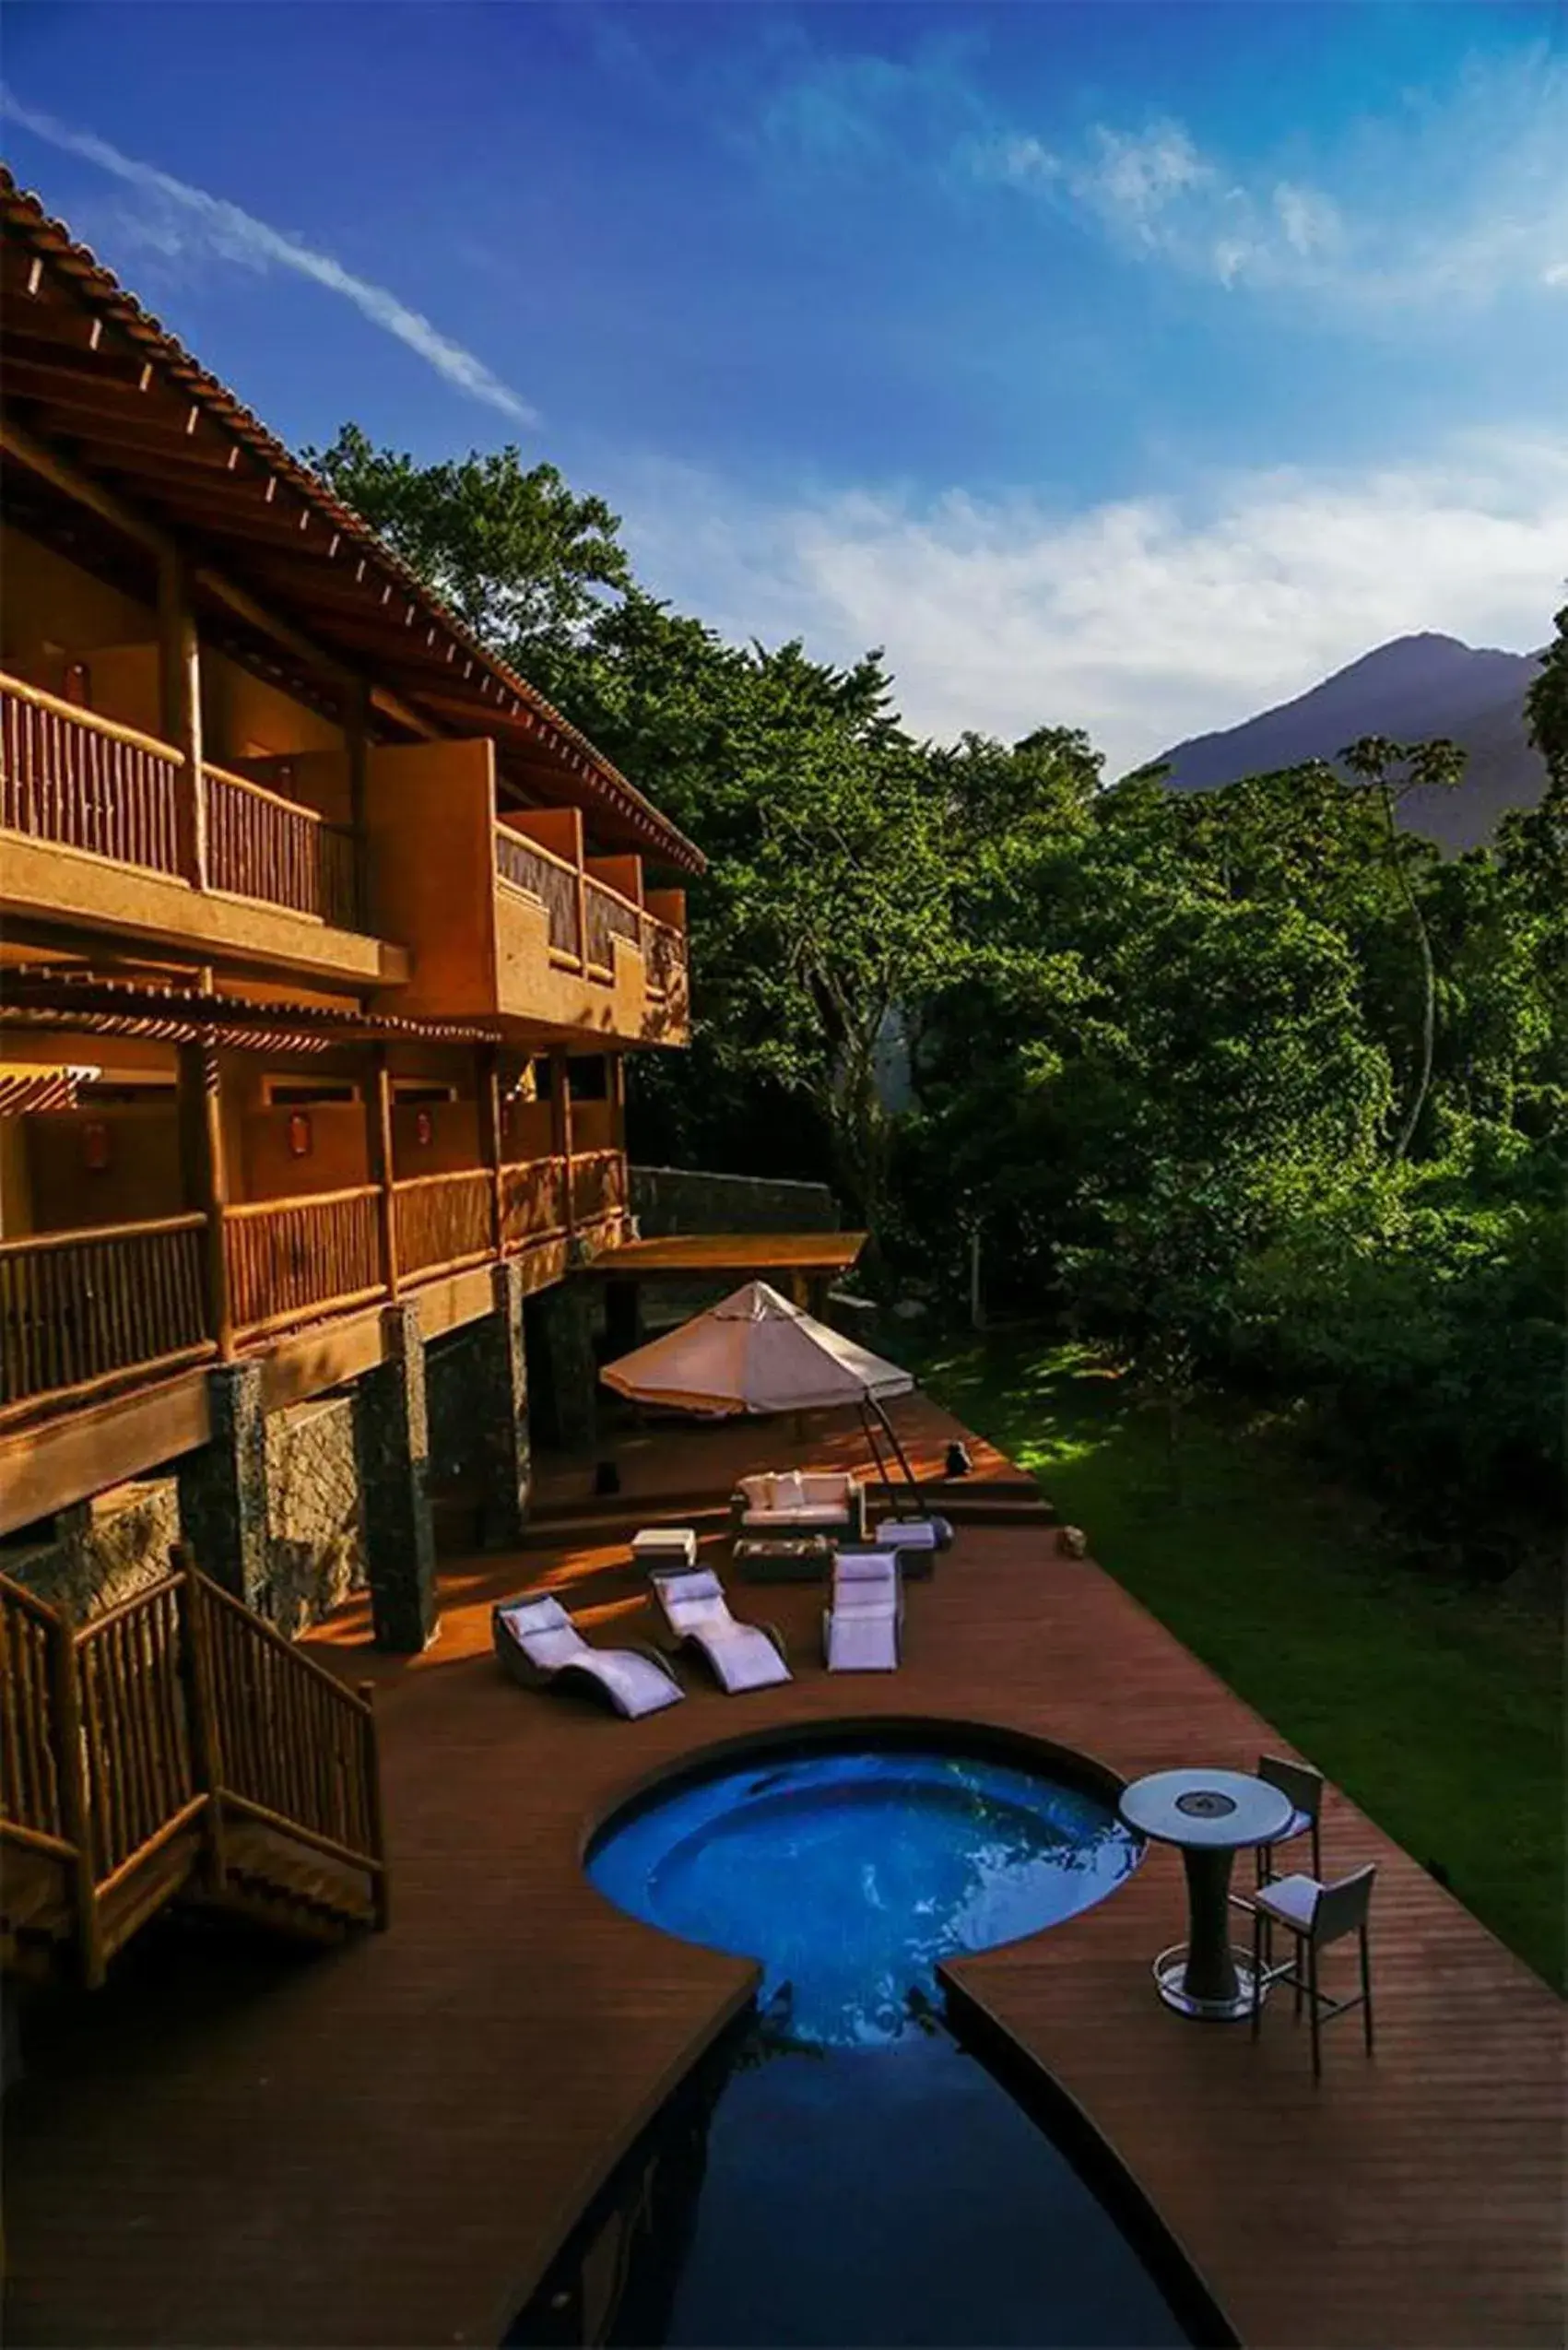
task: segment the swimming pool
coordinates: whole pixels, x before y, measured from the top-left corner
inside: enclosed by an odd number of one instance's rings
[[[957,2350],[1150,2350],[1236,2340],[1172,2240],[1083,2120],[1034,2069],[983,2054],[975,2018],[950,2029],[936,1972],[939,1960],[1038,1931],[1109,1895],[1140,1862],[1142,1842],[1118,1821],[1108,1774],[1027,1742],[955,1725],[905,1724],[732,1754],[655,1787],[614,1816],[589,1842],[584,1866],[606,1897],[667,1931],[761,1963],[757,2009],[721,2037],[606,2183],[504,2338],[506,2344],[841,2350],[925,2344]]]
[[[980,1752],[932,1738],[757,1752],[656,1790],[610,1822],[590,1844],[586,1865],[591,1881],[620,1907],[684,1939],[760,1961],[764,1974],[758,2003],[793,2042],[818,2047],[884,2046],[907,2035],[937,2002],[937,1961],[1008,1942],[1064,1919],[1110,1894],[1140,1861],[1142,1841],[1119,1821],[1110,1792],[1005,1754]]]

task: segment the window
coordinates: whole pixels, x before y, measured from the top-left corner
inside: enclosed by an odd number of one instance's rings
[[[574,1101],[601,1101],[609,1099],[608,1061],[603,1057],[572,1058],[568,1066],[572,1094]]]
[[[395,1079],[392,1082],[395,1101],[398,1105],[454,1102],[458,1098],[456,1084],[433,1082],[419,1079]]]
[[[352,1081],[327,1079],[263,1077],[262,1081],[262,1101],[265,1107],[312,1107],[334,1104],[356,1104],[361,1099],[360,1086]]]

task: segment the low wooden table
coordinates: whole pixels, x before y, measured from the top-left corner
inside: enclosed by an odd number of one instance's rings
[[[810,1582],[823,1579],[830,1569],[834,1549],[832,1539],[821,1533],[741,1536],[735,1543],[733,1553],[734,1566],[744,1580],[758,1582]]]

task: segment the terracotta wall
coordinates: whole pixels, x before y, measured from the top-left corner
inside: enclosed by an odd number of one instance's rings
[[[477,1167],[481,1163],[477,1106],[472,1100],[418,1104],[395,1103],[393,1116],[395,1171],[398,1179]],[[429,1128],[429,1140],[419,1140],[421,1116]]]
[[[367,821],[371,927],[375,935],[405,943],[414,954],[413,978],[390,1004],[398,1012],[450,1017],[492,1010],[496,1001],[493,746],[486,739],[374,749],[367,761]]]
[[[503,1116],[503,1155],[508,1163],[514,1163],[548,1157],[552,1154],[552,1111],[550,1103],[546,1100],[529,1103],[513,1102],[506,1106]]]
[[[342,731],[326,718],[250,673],[220,653],[204,645],[201,663],[204,744],[206,754],[219,765],[229,759],[264,758],[295,752],[342,751]]]
[[[241,1127],[241,1166],[242,1187],[231,1185],[231,1197],[252,1200],[298,1197],[364,1185],[370,1178],[366,1105],[362,1103],[320,1103],[255,1109],[243,1115]],[[305,1155],[295,1155],[289,1138],[290,1122],[297,1115],[308,1121],[309,1149]]]
[[[41,1232],[64,1231],[178,1215],[184,1210],[177,1109],[172,1100],[146,1106],[104,1105],[76,1111],[41,1113],[23,1121],[34,1230]],[[96,1149],[88,1135],[91,1128],[102,1128],[105,1165],[89,1164]]]
[[[574,1094],[572,1108],[572,1145],[574,1155],[617,1148],[614,1104],[608,1101],[579,1101]]]
[[[61,691],[65,655],[141,640],[156,644],[157,622],[155,608],[142,606],[13,526],[0,526],[0,566],[4,573],[6,594],[0,601],[0,659],[6,667],[50,691]]]
[[[0,1239],[23,1238],[34,1229],[30,1179],[23,1118],[0,1116]]]

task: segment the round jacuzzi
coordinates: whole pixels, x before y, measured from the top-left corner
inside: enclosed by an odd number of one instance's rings
[[[1104,1897],[1138,1864],[1143,1844],[1116,1816],[1114,1786],[1091,1765],[1015,1743],[996,1746],[932,1726],[929,1730],[757,1749],[661,1784],[613,1817],[591,1841],[585,1862],[592,1883],[621,1908],[681,1938],[760,1961],[764,1970],[759,2003],[795,2041],[823,2046],[883,2044],[916,2028],[936,2000],[937,1961],[1015,1940],[1063,1920]]]

